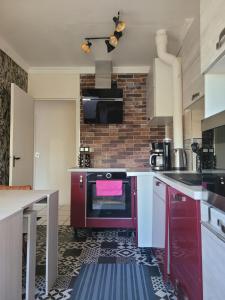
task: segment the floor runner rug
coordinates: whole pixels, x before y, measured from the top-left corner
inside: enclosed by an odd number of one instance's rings
[[[130,263],[132,264],[89,264],[83,265],[78,277],[75,282],[72,295],[70,300],[149,300],[156,299],[151,283],[149,267],[143,265]]]

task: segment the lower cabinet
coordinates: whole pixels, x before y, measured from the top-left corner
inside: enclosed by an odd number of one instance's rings
[[[184,299],[195,300],[203,300],[202,291],[202,275],[201,252],[201,240],[200,217],[200,202],[193,199],[170,187],[168,187],[169,215],[169,225],[170,257],[170,271],[171,279],[179,294],[180,292],[180,297],[187,297]]]
[[[86,173],[81,173],[73,172],[75,173],[71,173],[71,225],[75,228],[82,228],[86,227],[86,212],[85,214],[86,208]]]

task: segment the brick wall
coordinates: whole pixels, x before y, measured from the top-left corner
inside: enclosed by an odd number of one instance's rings
[[[83,116],[82,103],[81,106],[81,145],[86,145],[91,147],[95,150],[92,156],[92,167],[141,167],[148,166],[149,152],[149,143],[152,141],[161,141],[164,137],[165,131],[164,126],[150,126],[146,117],[146,74],[113,74],[112,80],[117,80],[117,88],[123,88],[124,96],[124,120],[123,124],[83,124]],[[94,87],[95,79],[94,75],[81,75],[81,88],[90,88]]]

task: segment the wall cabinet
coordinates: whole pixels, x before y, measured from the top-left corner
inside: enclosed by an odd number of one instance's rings
[[[185,38],[181,49],[180,54],[182,61],[183,88],[183,108],[185,109],[190,106],[190,105],[204,96],[204,78],[201,74],[200,59],[200,23],[199,19],[195,19],[188,32]]]
[[[58,100],[56,99],[65,100],[80,100],[80,74],[54,72],[56,73],[30,73],[28,79],[28,91],[30,95],[34,98],[40,100]]]
[[[201,99],[200,100],[193,104],[190,108],[185,110],[184,113],[184,140],[193,139],[200,139],[202,138],[201,121],[204,117],[204,101],[205,100]]]
[[[170,187],[168,188],[169,208],[169,230],[170,252],[170,269],[172,282],[179,290],[191,300],[202,300],[202,283],[201,250],[200,212],[200,202],[190,198],[178,191]]]
[[[225,53],[225,20],[224,16],[225,6],[225,0],[220,0],[214,1],[212,5],[212,0],[200,0],[200,14],[201,50],[201,69],[202,73],[206,73]]]
[[[160,59],[156,58],[153,63],[153,70],[149,73],[147,81],[147,116],[151,123],[154,124],[161,125],[169,123],[172,121],[173,109],[173,84],[172,71],[172,67],[164,63]]]

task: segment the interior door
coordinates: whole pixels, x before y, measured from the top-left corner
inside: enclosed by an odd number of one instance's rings
[[[32,98],[26,93],[12,82],[11,87],[11,104],[10,127],[10,153],[9,176],[9,185],[29,185],[33,186],[33,171],[34,149],[34,102]]]
[[[57,100],[35,100],[35,137],[34,184],[35,189],[53,189],[59,190],[59,205],[70,205],[70,173],[68,169],[75,165],[77,160],[76,151],[76,105],[75,101]]]

